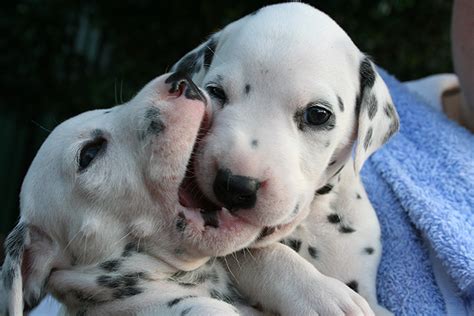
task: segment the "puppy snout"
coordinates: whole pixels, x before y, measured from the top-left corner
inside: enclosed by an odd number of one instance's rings
[[[257,179],[239,175],[233,175],[229,169],[219,169],[213,183],[213,187],[214,193],[219,201],[224,204],[225,207],[231,211],[235,211],[239,209],[249,209],[255,206],[257,198],[257,192],[260,187],[260,183]]]

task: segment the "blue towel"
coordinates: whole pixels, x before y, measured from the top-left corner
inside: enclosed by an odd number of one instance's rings
[[[382,229],[383,255],[377,278],[379,301],[397,315],[446,315],[448,311],[446,293],[442,291],[435,276],[429,250],[430,248],[455,285],[455,293],[450,294],[458,298],[467,314],[469,306],[473,307],[474,293],[474,136],[410,92],[398,81],[381,70],[381,74],[388,86],[400,116],[401,128],[399,133],[367,161],[362,171],[362,179],[379,218]]]

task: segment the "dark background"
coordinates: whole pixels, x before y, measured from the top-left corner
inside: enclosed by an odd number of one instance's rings
[[[127,100],[146,82],[165,71],[186,52],[201,42],[210,33],[272,1],[163,1],[139,0],[122,2],[105,0],[99,2],[47,1],[2,1],[0,9],[0,158],[0,241],[16,222],[18,217],[18,196],[22,179],[39,146],[53,128],[61,121],[80,112],[99,107],[109,107]],[[377,63],[402,80],[409,80],[434,73],[452,71],[449,36],[452,1],[440,0],[381,0],[322,0],[309,2],[329,14],[344,28],[361,50],[367,52]]]

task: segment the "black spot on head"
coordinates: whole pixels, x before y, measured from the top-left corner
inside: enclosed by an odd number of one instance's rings
[[[251,147],[253,148],[257,148],[259,144],[258,140],[257,139],[253,139],[251,143]]]
[[[110,288],[116,288],[120,286],[121,285],[119,280],[109,275],[101,275],[97,277],[96,282],[99,286]]]
[[[337,161],[338,160],[334,160],[332,161],[327,165],[330,166],[334,165]]]
[[[189,307],[183,310],[182,311],[180,315],[181,316],[185,316],[189,314],[192,309],[192,307]]]
[[[147,133],[149,134],[156,135],[160,134],[165,128],[165,126],[161,120],[152,120],[149,125],[147,129]]]
[[[216,228],[220,227],[219,226],[218,216],[217,211],[201,211],[201,215],[204,221],[204,225]]]
[[[344,112],[344,104],[342,100],[339,96],[337,96],[338,104],[339,108],[341,112]]]
[[[319,255],[318,251],[315,247],[309,246],[308,248],[308,252],[310,256],[314,259],[318,259]]]
[[[371,121],[373,119],[378,109],[378,103],[376,98],[374,94],[371,94],[370,98],[369,98],[367,106],[368,110],[368,117]]]
[[[365,253],[370,255],[374,253],[374,248],[370,247],[366,247],[365,249],[364,247],[364,251]]]
[[[215,52],[218,42],[216,38],[217,37],[211,37],[209,41],[205,44],[204,53],[204,68],[207,69],[209,68],[212,63]]]
[[[373,131],[372,127],[369,127],[369,128],[366,135],[364,139],[364,149],[367,150],[370,145],[372,141],[372,137]]]
[[[329,184],[326,184],[326,185],[316,191],[317,196],[318,195],[322,195],[327,194],[333,189],[333,185]]]
[[[102,113],[104,114],[108,114],[112,111],[111,110],[107,110]]]
[[[244,92],[245,90],[245,94],[249,94],[250,90],[251,92],[251,88],[250,84],[246,84],[245,87]]]
[[[95,129],[91,131],[91,138],[100,138],[104,137],[104,133],[103,130],[99,129]]]
[[[356,231],[354,228],[347,226],[342,225],[341,227],[340,225],[339,231],[342,233],[352,233]]]
[[[179,232],[183,232],[186,229],[187,223],[185,216],[182,212],[179,212],[178,215],[178,217],[176,221],[176,228]]]
[[[126,287],[120,288],[114,291],[113,293],[113,297],[116,299],[121,299],[137,295],[143,293],[144,289],[143,288],[131,286],[132,287]]]
[[[286,239],[284,243],[288,246],[290,247],[297,252],[299,252],[302,243],[301,240],[293,239]]]
[[[329,222],[334,224],[342,222],[341,221],[341,219],[339,215],[334,213],[333,214],[329,214],[327,217],[327,218]]]
[[[354,280],[352,281],[351,281],[345,284],[347,285],[347,286],[353,290],[358,293],[358,282]]]
[[[356,193],[356,197],[357,199],[361,199],[361,195],[358,193]]]
[[[100,268],[108,272],[117,272],[119,269],[122,263],[122,259],[114,259],[103,262],[99,266]]]

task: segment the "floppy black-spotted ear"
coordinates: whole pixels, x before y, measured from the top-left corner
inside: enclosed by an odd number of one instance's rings
[[[219,33],[214,34],[210,36],[208,40],[203,43],[196,48],[189,52],[183,57],[172,67],[171,71],[185,74],[192,78],[196,81],[200,82],[213,62],[214,61],[215,53],[219,43]]]
[[[368,57],[364,56],[361,61],[359,69],[360,89],[359,93],[356,99],[356,119],[358,123],[357,134],[357,144],[355,150],[354,166],[356,173],[358,173],[366,159],[375,151],[389,140],[399,129],[399,118],[386,84],[377,72],[374,66]]]
[[[2,296],[0,299],[0,315],[22,315],[23,312],[31,309],[38,305],[41,300],[45,295],[45,287],[47,279],[52,269],[54,261],[56,257],[58,247],[48,235],[39,229],[24,222],[20,222],[12,231],[8,236],[5,245],[5,252],[6,256],[1,273],[0,292]]]

